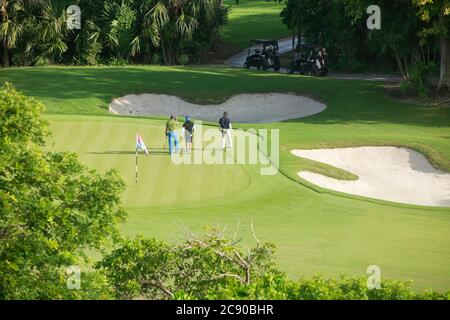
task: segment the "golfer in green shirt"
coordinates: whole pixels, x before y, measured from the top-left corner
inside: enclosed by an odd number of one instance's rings
[[[176,130],[178,126],[178,123],[175,116],[172,115],[166,125],[165,133],[169,142],[169,151],[170,155],[172,155],[174,150],[177,154],[179,150],[179,144],[177,135]]]

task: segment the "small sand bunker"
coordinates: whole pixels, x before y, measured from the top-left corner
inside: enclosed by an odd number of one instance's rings
[[[175,96],[159,94],[152,94],[130,95],[115,99],[110,105],[109,111],[116,114],[131,115],[158,115],[162,116],[175,115],[180,116],[189,115],[195,119],[210,121],[217,121],[224,111],[228,111],[230,117],[233,122],[246,123],[266,123],[306,117],[323,111],[327,108],[324,104],[306,97],[288,94],[269,93],[271,94],[242,94],[233,97],[221,104],[211,105],[198,105],[187,102]]]
[[[297,156],[328,164],[345,170],[354,174],[360,178],[356,181],[348,181],[338,180],[308,171],[302,171],[298,173],[299,176],[321,187],[347,193],[403,203],[420,205],[450,207],[450,174],[436,170],[421,153],[407,148],[387,147],[358,147],[356,148],[322,149],[310,150],[293,150],[292,153]]]

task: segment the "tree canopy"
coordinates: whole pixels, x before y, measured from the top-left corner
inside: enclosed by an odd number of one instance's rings
[[[361,65],[390,65],[394,61],[405,81],[428,82],[434,70],[440,69],[439,80],[439,87],[445,86],[450,87],[449,75],[450,71],[450,41],[449,37],[450,23],[450,2],[446,0],[433,1],[429,0],[400,0],[396,1],[384,0],[373,1],[365,0],[340,0],[336,1],[326,0],[314,1],[306,0],[302,1],[288,0],[284,9],[281,14],[284,22],[297,35],[305,36],[309,41],[318,43],[326,47],[333,67],[351,71],[358,70]],[[365,26],[368,15],[366,11],[369,5],[378,5],[381,10],[381,30],[370,30]]]
[[[118,235],[117,224],[124,219],[126,213],[119,207],[120,195],[124,187],[122,180],[114,170],[101,174],[80,164],[75,154],[44,152],[43,147],[44,139],[48,134],[47,125],[42,116],[43,106],[34,99],[25,97],[14,89],[9,83],[0,89],[0,121],[2,125],[0,129],[0,299],[55,299],[66,298],[85,294],[102,296],[102,289],[98,292],[92,291],[101,281],[90,282],[88,278],[96,278],[96,274],[90,273],[83,282],[85,291],[68,291],[66,287],[65,267],[83,263],[84,250],[88,248],[100,248],[112,237]]]
[[[148,1],[136,0],[40,0],[36,1],[26,0],[0,0],[0,43],[2,54],[2,62],[3,66],[16,65],[40,65],[48,63],[95,64],[155,63],[182,64],[192,61],[199,61],[205,55],[221,28],[226,23],[228,10],[220,0],[152,0]],[[66,10],[71,5],[78,5],[81,10],[81,29],[70,30],[67,26],[67,21],[71,18]]]

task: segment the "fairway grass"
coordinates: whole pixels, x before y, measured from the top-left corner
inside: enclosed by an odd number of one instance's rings
[[[77,152],[83,162],[101,170],[116,168],[129,186],[123,197],[124,205],[129,213],[129,220],[121,227],[126,235],[142,234],[168,240],[180,238],[186,228],[201,231],[212,225],[224,227],[232,234],[238,221],[245,230],[242,245],[252,244],[249,223],[253,219],[258,237],[262,240],[275,243],[278,247],[277,260],[281,268],[292,278],[320,273],[325,276],[337,277],[341,274],[364,275],[368,265],[380,265],[383,277],[414,280],[417,289],[450,289],[450,210],[396,204],[343,195],[312,187],[296,175],[298,171],[307,170],[339,178],[355,179],[349,172],[294,156],[289,152],[293,149],[339,147],[369,145],[389,145],[409,147],[424,153],[434,166],[450,172],[450,110],[396,101],[386,96],[380,83],[293,76],[227,68],[199,67],[135,67],[117,68],[59,67],[1,70],[0,81],[11,81],[19,90],[42,101],[48,107],[46,118],[50,121],[53,137],[49,139],[48,148],[52,150]],[[246,127],[280,129],[280,174],[273,176],[260,176],[259,167],[250,165],[216,166],[174,166],[162,149],[164,140],[162,119],[119,117],[108,114],[107,107],[113,98],[141,92],[171,94],[196,103],[219,103],[238,93],[273,92],[304,94],[325,103],[328,107],[324,112],[307,118],[265,125],[246,125]],[[136,186],[134,180],[134,137],[138,130],[155,154],[148,157],[140,156],[141,182]]]
[[[61,151],[74,151],[78,153],[82,161],[103,171],[112,168],[117,169],[127,184],[127,190],[123,196],[124,205],[129,213],[128,221],[121,227],[124,234],[132,236],[142,234],[170,241],[182,238],[184,231],[204,232],[208,226],[226,228],[231,236],[239,223],[244,234],[242,246],[252,245],[249,227],[253,218],[258,238],[276,243],[279,266],[292,278],[317,274],[333,277],[343,274],[364,275],[368,265],[380,265],[384,277],[415,280],[417,290],[431,288],[439,290],[448,289],[450,285],[450,221],[449,210],[414,207],[404,208],[397,206],[350,199],[326,193],[319,193],[293,181],[281,174],[274,176],[260,176],[258,166],[246,165],[173,165],[166,151],[161,148],[163,142],[161,120],[107,117],[63,116],[48,116],[54,136],[48,143],[50,149]],[[153,155],[139,157],[141,177],[137,186],[134,180],[134,135],[136,131],[140,132]]]
[[[278,1],[248,0],[241,0],[239,6],[235,5],[235,0],[225,0],[224,3],[230,7],[229,20],[222,33],[222,40],[227,43],[243,48],[247,48],[250,40],[257,39],[279,39],[287,37],[293,33],[282,23],[282,19],[280,13],[284,6],[284,3],[279,4]]]

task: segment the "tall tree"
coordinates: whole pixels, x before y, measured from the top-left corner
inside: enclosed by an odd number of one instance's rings
[[[41,42],[41,48],[43,57],[50,59],[51,62],[60,62],[62,55],[68,50],[67,38],[70,31],[67,27],[67,7],[73,3],[71,0],[48,0],[41,3],[40,10],[39,24],[38,26],[39,38]]]
[[[221,0],[157,0],[149,2],[143,2],[139,7],[140,12],[145,18],[143,22],[144,27],[139,35],[137,35],[133,41],[133,52],[138,52],[143,39],[149,38],[154,46],[161,49],[162,54],[165,64],[171,64],[175,62],[175,52],[184,45],[188,45],[196,41],[195,35],[199,28],[210,27],[208,30],[212,36],[226,21],[226,16],[227,10],[223,5]]]
[[[9,53],[11,49],[15,47],[18,40],[23,31],[22,24],[22,19],[25,3],[21,0],[0,0],[0,42],[2,46],[2,63],[4,67],[8,67],[10,63],[10,58]]]
[[[450,88],[450,0],[413,0],[419,11],[420,18],[428,24],[422,31],[422,36],[426,37],[430,35],[437,36],[440,40],[440,74],[438,88],[441,89],[445,87],[448,89]]]
[[[417,13],[417,9],[410,0],[399,0],[395,1],[385,0],[374,1],[381,8],[381,30],[363,30],[367,35],[367,41],[370,47],[387,55],[393,56],[400,72],[405,80],[409,80],[410,76],[409,69],[410,64],[420,61],[415,61],[416,53],[421,50],[421,44],[419,40],[420,22]],[[353,24],[365,25],[367,17],[366,8],[374,2],[370,0],[342,0],[345,4],[345,10],[347,14],[351,16]],[[424,60],[419,62],[427,63]]]
[[[284,8],[281,12],[280,15],[284,24],[292,31],[292,43],[294,47],[296,38],[300,40],[302,29],[302,21],[301,17],[303,8],[306,2],[288,0]]]
[[[83,292],[67,291],[66,283],[65,266],[81,263],[86,248],[99,248],[112,236],[118,234],[118,222],[124,218],[124,212],[119,206],[120,194],[125,186],[115,171],[100,174],[80,164],[75,154],[44,152],[42,147],[48,134],[47,125],[42,116],[43,106],[35,100],[26,97],[7,84],[0,91],[0,192],[0,299],[53,299],[72,298],[81,292],[102,296],[103,288],[98,292],[89,292],[88,288],[96,287],[96,284],[89,281],[93,275],[88,275],[82,279]]]

